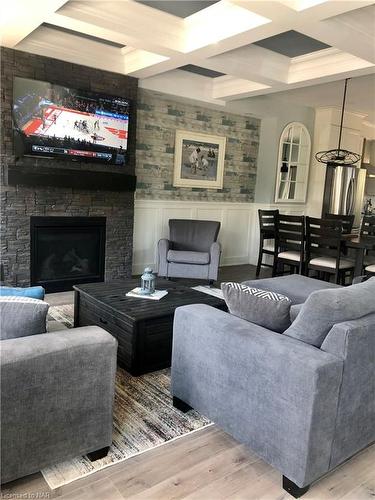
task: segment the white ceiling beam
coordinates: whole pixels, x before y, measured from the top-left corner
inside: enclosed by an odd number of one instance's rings
[[[183,51],[185,41],[184,37],[183,20],[154,9],[151,17],[149,7],[136,2],[126,1],[95,1],[91,2],[79,1],[70,2],[59,10],[58,14],[80,21],[83,19],[86,23],[108,30],[123,34],[130,41],[128,45],[166,56],[170,55],[164,51],[172,51],[176,54]]]
[[[350,53],[359,58],[375,63],[375,45],[374,41],[375,27],[375,5],[372,5],[364,7],[355,11],[351,11],[329,19],[323,20],[318,23],[305,24],[299,28],[300,32],[318,39],[325,43],[342,51]]]
[[[225,100],[212,97],[212,87],[213,83],[211,78],[206,77],[202,77],[199,75],[180,70],[174,70],[169,72],[168,72],[139,81],[139,87],[142,88],[155,91],[162,91],[168,94],[176,96],[183,99],[194,100],[198,102],[203,102],[217,106],[224,107],[226,104]]]
[[[290,62],[289,58],[255,45],[252,45],[232,51],[201,61],[201,65],[210,69],[221,72],[242,79],[252,80],[267,86],[271,86],[278,83],[283,82],[287,83]]]
[[[300,88],[318,85],[326,83],[338,81],[342,80],[346,78],[353,78],[367,75],[371,74],[375,74],[375,66],[368,68],[363,68],[351,70],[344,73],[340,73],[321,76],[310,80],[306,80],[285,84],[280,84],[267,88],[260,90],[256,90],[250,93],[248,93],[247,97],[254,97],[262,95],[272,94],[288,90],[298,89]],[[305,105],[309,107],[309,102],[306,102]]]
[[[303,56],[292,59],[289,72],[288,83],[293,83],[302,82],[308,80],[314,80],[325,76],[336,75],[341,75],[350,71],[364,69],[373,67],[373,64],[347,53],[342,52],[337,49],[331,48]]]
[[[52,29],[41,25],[32,37],[28,37],[22,41],[17,45],[17,49],[27,51],[44,56],[63,60],[93,67],[97,67],[96,61],[100,61],[101,68],[108,71],[117,72],[123,74],[125,73],[125,60],[120,48],[113,47],[102,43]]]
[[[45,17],[45,22],[58,27],[70,30],[87,35],[92,36],[120,44],[121,44],[132,49],[137,48],[141,50],[145,50],[152,45],[154,48],[154,44],[142,43],[138,38],[132,37],[122,31],[121,32],[106,28],[84,21],[76,19],[63,15],[60,13],[53,13]],[[161,51],[163,56],[168,57],[172,57],[180,53],[175,50],[165,47],[163,47]]]
[[[125,65],[125,72],[129,75],[136,72],[136,71],[144,69],[169,60],[168,57],[163,56],[139,49],[135,49],[130,51],[126,51],[124,55]]]
[[[311,22],[320,21],[347,13],[373,4],[373,0],[327,0],[301,11],[298,21],[308,20]]]
[[[43,23],[46,16],[55,11],[65,4],[68,0],[39,0],[37,9],[33,1],[27,0],[16,0],[8,1],[6,7],[4,1],[3,5],[1,9],[0,24],[0,41],[2,46],[13,48]]]
[[[214,78],[212,84],[212,97],[215,99],[224,99],[228,101],[232,99],[236,99],[239,97],[246,97],[257,91],[261,91],[270,87],[266,85],[260,84],[256,82],[252,82],[248,80],[236,78],[225,76],[222,77]]]
[[[366,35],[349,28],[342,29],[333,21],[325,21],[313,26],[305,26],[300,28],[299,31],[304,34],[313,38],[315,38],[326,44],[357,57],[369,62],[375,64],[375,48],[374,41]]]
[[[275,1],[271,0],[267,1],[251,0],[231,0],[232,3],[244,9],[246,9],[259,15],[268,18],[272,20],[274,24],[293,24],[298,17],[298,13],[289,5],[282,1]]]
[[[129,39],[125,34],[108,29],[80,20],[71,18],[59,13],[54,12],[46,16],[45,21],[50,24],[61,28],[74,31],[78,34],[83,33],[81,34],[92,36],[120,44],[124,46],[129,46]]]

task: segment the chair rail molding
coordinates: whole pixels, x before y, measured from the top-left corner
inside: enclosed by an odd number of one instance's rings
[[[305,205],[287,204],[276,204],[193,201],[180,201],[135,199],[134,235],[133,240],[133,274],[141,274],[146,266],[150,266],[157,272],[157,243],[160,238],[169,238],[168,220],[174,218],[221,221],[221,227],[218,239],[222,247],[221,266],[248,264],[256,265],[259,241],[258,209],[270,209],[279,208],[282,213],[294,215],[305,215]]]

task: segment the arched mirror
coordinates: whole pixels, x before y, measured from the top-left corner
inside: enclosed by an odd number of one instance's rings
[[[280,138],[276,181],[275,198],[276,203],[284,202],[291,203],[305,203],[306,197],[310,160],[311,146],[311,140],[310,135],[306,127],[302,123],[296,122],[292,122],[285,127]]]

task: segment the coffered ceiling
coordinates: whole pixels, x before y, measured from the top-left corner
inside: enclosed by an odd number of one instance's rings
[[[375,2],[364,0],[223,0],[218,1],[186,0],[153,1],[117,0],[2,0],[0,16],[1,44],[8,47],[138,77],[143,87],[224,106],[229,101],[278,92],[375,73]]]

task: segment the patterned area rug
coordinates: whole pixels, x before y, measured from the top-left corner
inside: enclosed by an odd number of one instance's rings
[[[62,324],[68,328],[73,328],[74,322],[74,304],[67,304],[69,305],[54,306],[50,306],[48,313],[48,320],[54,320]]]
[[[185,415],[173,407],[170,392],[170,373],[169,369],[156,372],[137,377],[133,377],[122,369],[118,369],[116,379],[116,387],[114,411],[113,443],[106,458],[92,462],[86,457],[79,457],[42,470],[43,476],[52,490],[80,478],[181,437],[212,424],[209,420],[192,410]],[[64,324],[69,327],[73,326],[73,305],[50,307],[49,317]]]

